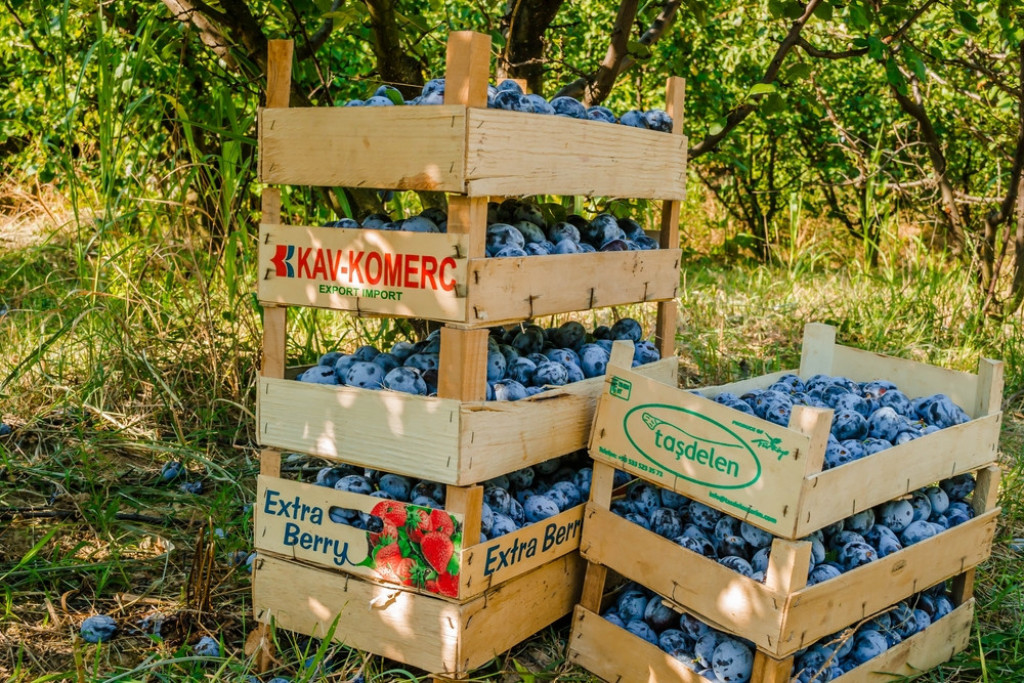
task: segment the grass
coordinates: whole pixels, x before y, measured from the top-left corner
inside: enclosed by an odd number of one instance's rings
[[[255,669],[242,644],[253,626],[248,573],[231,559],[252,546],[251,508],[258,469],[254,429],[255,381],[261,341],[260,310],[252,298],[254,267],[248,233],[232,224],[215,235],[199,233],[186,202],[157,206],[140,201],[130,219],[122,219],[128,195],[88,191],[110,200],[97,211],[45,188],[31,194],[11,186],[4,197],[0,240],[0,347],[0,415],[15,431],[0,441],[0,678],[12,681],[137,681],[242,680]],[[1020,454],[1024,444],[1021,363],[1024,339],[1018,320],[1003,327],[975,318],[967,275],[947,268],[918,244],[906,243],[901,259],[871,272],[820,243],[790,253],[771,267],[715,258],[713,250],[692,254],[682,273],[678,349],[687,385],[713,384],[797,365],[802,327],[809,320],[835,324],[840,342],[971,372],[981,355],[1007,360],[1003,455],[1002,517],[991,559],[979,571],[977,626],[971,648],[920,680],[962,682],[1024,679],[1021,547],[1012,541],[1024,537]],[[396,663],[277,630],[278,658],[271,673],[308,681],[318,676],[317,662],[330,661],[330,680],[420,680],[423,675]],[[326,350],[403,337],[406,327],[305,309],[290,316],[289,362],[308,362]],[[473,679],[493,681],[589,681],[593,678],[563,661],[568,626],[562,621],[478,670]],[[119,637],[104,646],[89,645],[76,638],[80,621],[94,613],[112,614],[120,626]],[[203,481],[203,494],[191,495],[159,482],[160,467],[170,459],[184,462],[189,481]],[[224,645],[219,658],[195,657],[189,645],[210,634]],[[650,319],[651,311],[634,307],[583,315],[588,324],[628,312]],[[140,619],[163,618],[162,639],[144,633]],[[224,188],[224,217],[240,202],[237,188]]]

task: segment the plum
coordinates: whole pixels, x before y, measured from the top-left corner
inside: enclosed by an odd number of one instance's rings
[[[80,635],[82,639],[89,643],[101,643],[106,642],[112,639],[116,633],[117,629],[117,625],[114,619],[107,615],[95,615],[87,618],[83,621],[80,627]]]
[[[742,642],[733,638],[724,638],[714,649],[711,662],[715,675],[724,683],[747,683],[751,678],[753,666],[753,650]]]
[[[677,622],[678,618],[677,614],[672,610],[664,605],[663,600],[660,595],[655,595],[647,601],[643,615],[643,620],[657,633],[664,631]]]
[[[566,96],[560,96],[552,99],[550,103],[556,115],[580,119],[587,119],[587,109],[579,101],[574,98]]]
[[[383,385],[385,388],[415,395],[425,396],[428,392],[428,387],[422,376],[420,371],[412,367],[400,367],[392,370],[386,374],[383,380]]]

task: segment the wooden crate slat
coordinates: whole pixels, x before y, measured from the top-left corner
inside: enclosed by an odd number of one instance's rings
[[[292,631],[323,638],[336,618],[335,641],[436,673],[462,673],[481,665],[570,612],[578,598],[584,563],[577,554],[571,553],[504,584],[467,603],[460,604],[363,581],[353,576],[335,573],[267,555],[258,558],[253,590],[256,620]]]
[[[261,302],[309,306],[359,312],[458,320],[464,319],[468,237],[455,234],[425,234],[413,232],[274,225],[262,224],[260,228],[258,278],[258,295]]]
[[[474,259],[469,263],[468,323],[499,324],[552,314],[640,302],[673,299],[678,294],[680,249],[659,249],[643,251]]]
[[[494,109],[469,109],[467,117],[467,149],[466,178],[467,192],[472,195],[531,195],[535,194],[604,195],[640,198],[685,199],[687,136],[564,117],[525,114]]]
[[[431,671],[456,671],[463,609],[457,604],[359,580],[355,577],[331,573],[296,562],[260,555],[254,575],[253,595],[255,620],[302,634],[324,637],[337,617],[334,639],[351,647],[371,652]]]
[[[996,460],[1001,416],[997,413],[954,426],[832,469],[810,475],[803,483],[804,492],[799,505],[800,512],[795,532],[796,537],[802,537],[830,523],[910,492],[930,483],[979,468]]]
[[[568,658],[574,664],[582,667],[608,681],[661,683],[671,681],[683,683],[699,683],[704,680],[700,675],[660,649],[603,618],[599,614],[578,605],[575,609],[569,645]]]
[[[351,463],[399,473],[407,472],[423,478],[444,483],[453,483],[451,473],[459,464],[453,461],[457,454],[459,442],[460,406],[456,400],[421,397],[396,392],[373,391],[347,387],[316,385],[296,381],[261,378],[259,385],[258,415],[261,444],[336,459],[351,456]]]
[[[781,658],[909,596],[979,564],[989,557],[999,509],[994,509],[941,534],[822,583],[786,595],[686,549],[591,503],[587,505],[586,520],[580,551],[585,560],[601,564],[657,592],[712,625],[753,641],[760,649]]]
[[[911,676],[933,668],[949,660],[956,654],[965,650],[970,642],[970,633],[974,615],[975,602],[973,598],[924,630],[894,646],[878,657],[867,662],[835,679],[836,683],[889,683],[902,676]]]
[[[260,183],[461,192],[465,191],[464,168],[466,136],[466,108],[462,106],[437,105],[432,106],[358,107],[313,107],[282,109],[261,109],[259,115]]]

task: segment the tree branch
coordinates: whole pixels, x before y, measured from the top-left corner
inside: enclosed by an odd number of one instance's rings
[[[507,41],[498,63],[498,79],[508,77],[525,79],[529,92],[542,93],[544,82],[544,55],[545,45],[544,36],[563,4],[564,0],[518,0],[514,3],[509,3],[510,8],[501,19],[502,32]]]
[[[371,20],[371,28],[374,36],[373,49],[377,62],[377,69],[383,81],[393,84],[406,98],[416,96],[423,84],[423,76],[417,61],[406,53],[401,46],[401,32],[398,25],[397,0],[364,0]]]
[[[852,49],[841,51],[833,51],[825,50],[815,47],[804,38],[799,36],[795,44],[801,48],[811,57],[833,60],[843,59],[862,56],[868,54],[868,48],[862,48]]]
[[[804,26],[821,2],[821,0],[810,0],[805,7],[803,14],[793,22],[786,36],[781,43],[759,83],[772,83],[776,78],[785,58],[796,43]],[[750,98],[742,104],[730,111],[726,118],[726,123],[721,130],[714,134],[709,134],[696,145],[689,150],[688,155],[690,159],[694,159],[715,149],[719,143],[723,139],[755,110],[756,106],[752,101],[758,100],[763,96],[757,95]]]
[[[326,42],[333,30],[334,22],[332,18],[329,17],[322,22],[322,24],[312,36],[306,35],[307,42],[295,51],[295,58],[299,61],[303,61],[313,56]],[[329,11],[330,12],[335,12],[344,4],[345,0],[334,0]]]
[[[682,0],[671,0],[664,3],[662,9],[638,41],[647,46],[652,46],[661,38],[673,21]],[[598,70],[569,83],[558,91],[554,96],[568,96],[583,99],[589,86],[597,80],[599,74]],[[627,53],[619,62],[613,81],[636,64],[636,60]]]

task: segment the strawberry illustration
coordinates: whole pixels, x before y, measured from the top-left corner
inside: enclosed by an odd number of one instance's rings
[[[459,585],[458,576],[445,572],[438,575],[436,583],[437,593],[449,597],[458,597]]]
[[[389,500],[383,500],[373,507],[370,514],[383,520],[386,527],[389,523],[396,528],[405,525],[407,518],[407,510],[405,504],[399,501]]]
[[[432,530],[430,511],[424,508],[415,508],[409,511],[407,526],[409,539],[415,543],[421,543],[424,535]]]
[[[439,509],[433,509],[430,514],[430,519],[431,529],[445,534],[450,537],[454,533],[455,529],[452,517],[446,511]]]
[[[410,581],[415,563],[412,558],[402,557],[401,550],[398,543],[393,542],[378,548],[374,556],[378,577],[383,580],[399,583],[405,583]]]
[[[440,574],[446,573],[448,565],[454,554],[454,546],[448,535],[438,531],[431,531],[423,536],[421,543],[421,549],[424,557],[430,565]]]

